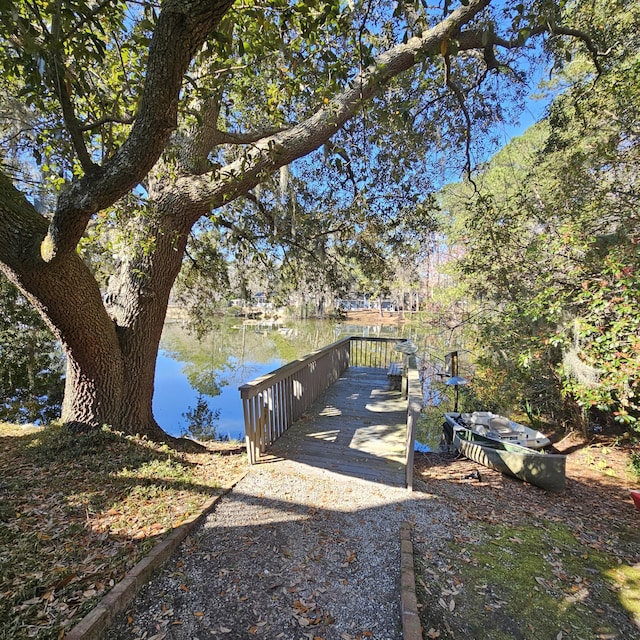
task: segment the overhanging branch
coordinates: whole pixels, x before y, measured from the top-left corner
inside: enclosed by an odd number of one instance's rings
[[[438,54],[443,41],[456,36],[462,26],[470,21],[489,4],[491,0],[470,0],[467,6],[461,6],[441,22],[422,34],[394,47],[378,56],[373,63],[359,73],[345,90],[313,115],[300,123],[278,134],[264,138],[245,150],[241,157],[218,171],[216,176],[192,176],[180,178],[176,181],[176,188],[196,205],[216,208],[245,193],[258,184],[265,176],[282,166],[315,150],[333,136],[345,123],[356,115],[363,102],[369,99],[391,80],[412,67],[424,56]]]
[[[149,50],[146,78],[139,109],[134,124],[126,141],[102,167],[74,182],[61,195],[41,253],[44,260],[49,261],[66,252],[74,251],[90,217],[95,213],[109,206],[129,191],[144,178],[160,156],[177,124],[178,99],[184,75],[193,57],[230,7],[233,0],[166,0],[159,15]]]

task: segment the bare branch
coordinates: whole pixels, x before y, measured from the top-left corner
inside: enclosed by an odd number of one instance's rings
[[[67,79],[67,70],[62,59],[62,51],[59,45],[61,32],[60,16],[62,0],[57,0],[55,10],[52,17],[51,44],[51,51],[47,57],[49,69],[53,76],[54,82],[54,88],[61,106],[63,117],[77,155],[82,167],[87,174],[93,174],[97,167],[90,157],[75,112],[71,97],[70,84]]]
[[[445,81],[447,86],[451,91],[455,97],[465,118],[465,170],[469,181],[473,186],[475,191],[477,191],[477,186],[472,178],[471,169],[471,156],[470,151],[472,122],[466,104],[465,97],[463,91],[451,77],[450,56],[446,54],[444,55],[445,69]]]
[[[361,71],[345,90],[313,115],[287,130],[259,141],[246,150],[239,158],[222,169],[215,178],[194,176],[185,176],[176,180],[176,187],[183,196],[198,206],[204,205],[215,208],[246,193],[263,179],[265,175],[309,153],[326,142],[349,120],[355,116],[363,103],[374,95],[392,79],[412,67],[421,56],[439,53],[442,41],[456,36],[461,26],[469,22],[489,4],[491,0],[470,0],[469,5],[459,7],[440,23],[422,34],[392,48],[378,56],[371,65]]]
[[[134,116],[130,115],[124,116],[119,116],[112,114],[113,115],[108,115],[91,122],[80,125],[80,131],[84,132],[99,128],[105,124],[123,124],[128,125],[132,124],[135,120]]]
[[[588,33],[582,30],[564,26],[549,22],[544,23],[533,27],[524,35],[508,40],[499,36],[494,32],[489,30],[471,29],[461,32],[457,37],[460,50],[481,49],[488,65],[503,66],[495,56],[495,47],[511,50],[522,47],[531,39],[545,33],[552,35],[563,35],[572,37],[583,42],[590,53],[598,74],[602,74],[601,58],[606,56],[609,52],[600,52]]]
[[[565,35],[581,40],[590,53],[592,61],[599,75],[604,73],[599,58],[607,54],[599,52],[593,41],[587,33],[581,30],[554,24],[550,26],[550,31],[555,35]]]
[[[163,3],[150,46],[145,84],[139,109],[134,124],[126,141],[99,170],[72,183],[60,197],[49,231],[42,248],[42,256],[48,262],[61,254],[74,250],[86,227],[87,222],[94,213],[110,205],[131,189],[144,178],[160,156],[177,124],[178,99],[184,75],[193,57],[200,48],[210,32],[214,30],[232,3],[232,0],[167,0]]]
[[[274,136],[287,130],[287,128],[281,127],[273,127],[268,129],[245,132],[235,132],[216,130],[215,139],[215,144],[234,144],[245,145],[255,143],[267,137]]]

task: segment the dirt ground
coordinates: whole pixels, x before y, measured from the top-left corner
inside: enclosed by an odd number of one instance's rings
[[[419,603],[426,638],[534,639],[545,637],[588,640],[640,639],[640,512],[635,509],[629,490],[639,487],[640,483],[630,470],[630,449],[604,437],[587,443],[570,434],[555,444],[557,452],[567,454],[567,486],[560,494],[549,493],[449,453],[416,453],[415,473],[432,491],[454,509],[455,517],[451,523],[451,537],[441,551],[434,551],[432,543],[417,542]],[[509,629],[514,609],[518,608],[519,627]],[[479,628],[469,628],[471,619]],[[520,600],[518,593],[528,594]]]
[[[549,501],[549,494],[465,459],[456,459],[438,454],[416,454],[416,473],[430,482],[450,482],[461,488],[470,486],[491,488],[498,490],[519,508],[523,497],[535,501],[535,505],[546,508],[553,504],[569,517],[573,514],[590,514],[594,519],[599,515],[606,515],[607,520],[613,515],[623,523],[633,527],[640,525],[640,513],[635,509],[629,493],[630,489],[639,488],[640,482],[630,474],[629,448],[617,445],[609,438],[594,439],[591,443],[585,443],[576,435],[570,434],[554,444],[557,453],[567,454],[567,489]],[[480,473],[480,480],[466,477],[476,470]],[[494,496],[487,496],[492,501]]]

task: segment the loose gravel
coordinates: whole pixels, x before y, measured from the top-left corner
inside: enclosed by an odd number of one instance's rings
[[[428,540],[434,550],[447,536],[453,515],[447,506],[418,482],[415,492],[334,474],[284,461],[255,467],[226,495],[165,566],[140,593],[133,604],[104,636],[112,640],[201,640],[205,638],[256,638],[286,640],[352,640],[370,638],[377,640],[401,640],[400,583],[400,526],[408,521],[422,541]]]

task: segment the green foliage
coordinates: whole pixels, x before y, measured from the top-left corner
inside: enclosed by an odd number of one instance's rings
[[[478,333],[479,366],[476,381],[479,397],[493,397],[512,406],[527,406],[576,427],[587,428],[590,421],[613,424],[613,420],[637,428],[640,417],[638,384],[640,364],[638,340],[639,320],[638,229],[640,159],[636,120],[638,107],[637,80],[640,68],[637,41],[640,12],[634,3],[618,2],[615,8],[598,2],[600,14],[578,4],[570,8],[576,24],[595,26],[600,47],[609,41],[610,55],[601,60],[602,73],[594,84],[594,68],[580,43],[558,40],[555,51],[572,52],[574,62],[567,70],[565,90],[551,104],[549,121],[535,126],[496,155],[475,180],[481,191],[475,194],[468,184],[450,187],[443,195],[444,208],[455,213],[457,220],[448,228],[466,251],[458,264],[459,274],[479,306]]]
[[[588,383],[565,370],[564,391],[576,398],[580,405],[587,407],[593,406],[603,411],[612,413],[617,421],[637,428],[640,417],[640,306],[640,274],[637,269],[640,262],[640,251],[637,244],[622,245],[616,250],[606,255],[600,274],[582,283],[582,289],[575,299],[582,311],[574,326],[574,338],[579,347],[579,357],[584,364],[596,372],[596,379]]]
[[[631,465],[633,471],[640,479],[640,452],[636,451],[632,452],[630,457]]]
[[[0,395],[3,399],[0,405],[0,420],[21,423],[47,423],[59,415],[64,384],[63,376],[64,364],[61,351],[55,339],[31,305],[5,277],[0,276]]]
[[[93,3],[82,0],[60,3],[3,3],[0,7],[0,36],[7,53],[0,60],[5,78],[15,81],[16,95],[30,112],[28,134],[24,136],[21,151],[31,152],[43,178],[58,193],[66,180],[81,173],[72,145],[68,129],[63,126],[58,114],[60,103],[74,104],[75,117],[88,131],[86,138],[88,151],[103,159],[111,155],[117,144],[122,142],[125,129],[119,122],[131,120],[141,88],[141,58],[135,41],[138,27],[130,32],[131,18],[126,1],[110,2],[108,11],[97,10]],[[120,91],[113,91],[118,84]]]
[[[102,287],[105,310],[94,307],[94,320],[116,324],[118,340],[85,359],[152,361],[137,354],[147,336],[159,337],[159,325],[189,237],[191,260],[183,273],[183,296],[203,311],[225,286],[225,259],[241,266],[259,264],[271,289],[283,298],[295,287],[311,293],[319,306],[326,297],[355,285],[379,296],[396,288],[398,297],[415,288],[420,246],[430,230],[433,204],[429,195],[443,176],[470,164],[474,154],[486,150],[496,120],[510,120],[509,103],[518,104],[525,92],[523,80],[538,54],[524,42],[533,32],[547,32],[562,16],[563,3],[543,0],[503,3],[468,2],[472,11],[411,0],[353,1],[270,0],[235,3],[125,2],[69,1],[0,4],[2,108],[3,163],[11,167],[18,188],[47,216],[6,232],[3,253],[21,236],[20,256],[33,255],[44,246],[47,260],[78,248],[91,269],[77,295]],[[65,303],[45,279],[58,277],[49,263],[37,266],[37,278],[14,255],[2,255],[3,269],[16,272],[52,320],[63,316]],[[467,17],[443,39],[442,29],[417,49],[420,36],[454,14]],[[70,323],[88,344],[93,324],[80,317]],[[272,173],[290,164],[291,189],[273,179]],[[45,246],[30,225],[37,220],[42,227],[54,217]],[[243,289],[250,276],[235,271]],[[442,163],[433,161],[434,148],[442,155]],[[80,365],[93,371],[95,362]]]

